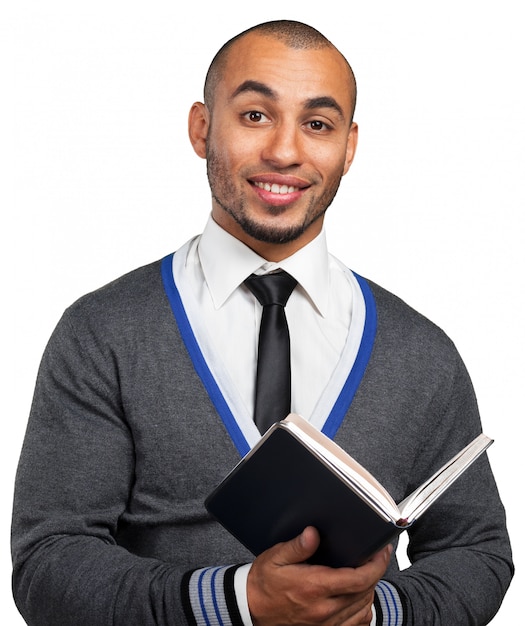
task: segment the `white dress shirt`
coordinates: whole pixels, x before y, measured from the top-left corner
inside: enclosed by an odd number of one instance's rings
[[[253,421],[258,337],[262,307],[242,282],[252,273],[263,274],[280,268],[292,275],[298,282],[285,307],[290,333],[292,382],[291,409],[321,428],[342,387],[358,349],[365,315],[361,293],[351,272],[328,252],[324,229],[314,240],[291,256],[277,263],[269,262],[220,227],[210,217],[202,234],[189,241],[174,255],[173,268],[174,278],[195,337],[207,364],[251,447],[261,436]],[[245,624],[251,624],[246,597],[246,581],[249,565],[236,572],[235,586],[240,610]]]
[[[321,428],[328,412],[340,391],[359,347],[365,314],[361,292],[352,273],[327,251],[324,231],[315,239],[290,257],[278,263],[268,262],[220,227],[210,217],[202,234],[191,240],[174,255],[173,273],[182,301],[199,346],[227,401],[238,421],[253,420],[258,336],[262,307],[242,282],[252,273],[265,273],[281,267],[299,282],[287,303],[286,314],[290,330],[292,385],[291,409]],[[255,427],[255,439],[251,438],[251,446],[259,439]]]

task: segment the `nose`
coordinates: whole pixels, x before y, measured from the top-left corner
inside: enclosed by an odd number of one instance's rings
[[[262,158],[267,162],[278,168],[283,168],[300,165],[302,160],[302,142],[300,130],[295,124],[291,124],[281,123],[273,128],[266,138],[266,142],[262,152]]]

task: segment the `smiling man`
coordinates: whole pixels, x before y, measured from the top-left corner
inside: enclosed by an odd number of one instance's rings
[[[390,545],[359,568],[333,568],[308,563],[321,540],[314,526],[254,558],[207,514],[203,499],[265,432],[258,420],[263,343],[259,344],[259,328],[266,324],[255,282],[278,279],[291,287],[280,306],[286,305],[287,399],[282,408],[272,387],[264,403],[275,421],[292,409],[335,440],[374,474],[399,501],[479,433],[481,426],[471,382],[453,343],[438,328],[393,295],[350,271],[327,251],[323,218],[354,158],[358,130],[353,120],[356,92],[354,74],[342,54],[318,31],[300,22],[280,21],[258,25],[229,41],[217,54],[206,77],[204,103],[194,103],[189,114],[189,135],[196,154],[206,160],[212,199],[211,216],[203,231],[172,255],[128,274],[71,305],[59,323],[43,356],[17,478],[13,522],[14,596],[26,623],[36,626],[120,626],[325,624],[396,626],[487,624],[497,611],[514,572],[503,509],[486,456],[456,482],[410,531],[410,568],[400,571]]]
[[[268,38],[267,34],[253,32],[229,44],[221,53],[222,57],[210,70],[205,91],[207,104],[196,103],[190,113],[190,137],[197,154],[207,159],[209,180],[212,193],[212,218],[224,229],[269,260],[281,260],[297,251],[320,233],[324,214],[336,194],[341,178],[349,169],[357,145],[357,125],[352,121],[355,103],[355,83],[352,71],[345,59],[332,45],[300,42],[292,48],[285,38]]]

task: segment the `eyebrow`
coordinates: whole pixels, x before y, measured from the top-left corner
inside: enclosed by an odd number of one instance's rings
[[[330,96],[319,96],[306,100],[304,104],[306,109],[312,109],[329,108],[335,110],[343,120],[345,118],[342,108],[334,98]]]
[[[267,85],[258,81],[252,80],[247,80],[242,83],[236,89],[233,93],[230,99],[233,99],[239,95],[246,92],[255,92],[265,96],[273,100],[277,100],[277,94]]]
[[[246,80],[237,87],[230,98],[232,100],[240,94],[248,92],[254,92],[262,95],[274,101],[278,100],[278,95],[272,88],[265,84],[254,80]],[[334,109],[344,121],[345,118],[344,113],[342,108],[334,98],[330,96],[319,96],[304,100],[304,107],[309,110],[324,108]]]

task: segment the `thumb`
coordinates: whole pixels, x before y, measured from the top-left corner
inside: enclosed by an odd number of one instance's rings
[[[309,559],[316,551],[319,546],[320,540],[318,531],[313,527],[309,526],[303,530],[301,534],[289,541],[283,543],[278,546],[278,552],[276,560],[282,565],[294,564],[301,563]]]

